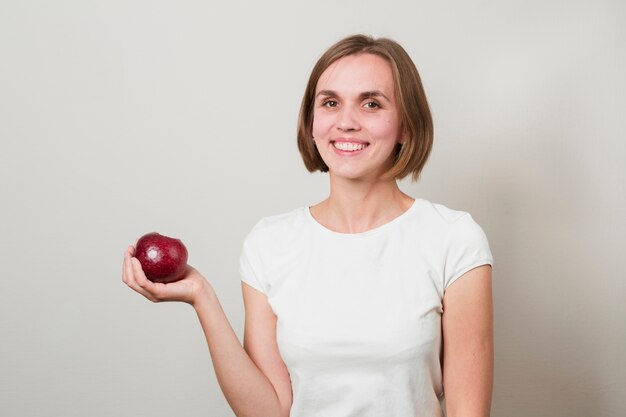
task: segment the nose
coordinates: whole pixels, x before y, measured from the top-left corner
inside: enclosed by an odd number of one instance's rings
[[[336,125],[338,130],[345,131],[354,131],[360,129],[360,123],[358,119],[358,110],[353,108],[353,106],[345,106],[339,111]]]

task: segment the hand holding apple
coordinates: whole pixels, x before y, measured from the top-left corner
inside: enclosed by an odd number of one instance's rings
[[[153,302],[172,301],[180,301],[195,306],[198,301],[205,300],[213,294],[212,287],[199,271],[186,263],[186,256],[175,256],[178,261],[173,263],[179,266],[175,269],[168,265],[164,270],[174,270],[171,276],[177,276],[177,272],[183,271],[179,281],[161,281],[152,274],[152,280],[147,277],[147,272],[140,261],[140,249],[148,242],[155,238],[159,241],[163,241],[164,236],[148,236],[140,245],[141,237],[137,244],[137,248],[133,245],[129,246],[125,252],[122,268],[122,281],[132,289]],[[155,252],[148,255],[149,249],[143,249],[147,257],[156,257]],[[146,270],[152,268],[148,262]],[[175,248],[182,249],[177,243]],[[152,250],[158,249],[152,246]],[[165,274],[166,277],[171,275]]]

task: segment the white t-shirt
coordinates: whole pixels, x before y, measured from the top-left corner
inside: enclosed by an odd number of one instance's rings
[[[442,416],[443,387],[440,357],[442,342],[441,328],[442,300],[445,289],[464,273],[477,266],[493,263],[486,235],[468,213],[450,209],[418,198],[407,211],[388,223],[363,233],[347,234],[332,231],[317,223],[306,206],[285,214],[263,218],[245,238],[239,270],[243,281],[265,294],[277,318],[277,341],[281,355],[290,373],[293,393],[292,417],[429,417]]]

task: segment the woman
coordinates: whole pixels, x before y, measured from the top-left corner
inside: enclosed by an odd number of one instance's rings
[[[318,204],[260,220],[244,241],[240,267],[246,315],[243,347],[239,342],[210,284],[193,267],[181,282],[156,285],[145,278],[132,246],[125,253],[123,282],[152,301],[178,300],[194,306],[207,339],[217,378],[228,402],[237,416],[355,416],[364,417],[443,416],[447,407],[447,417],[489,416],[493,368],[491,285],[491,255],[485,235],[469,214],[420,199],[414,199],[400,191],[396,181],[410,174],[417,180],[432,146],[432,119],[417,70],[404,49],[392,40],[355,35],[344,39],[329,48],[314,67],[303,99],[298,130],[298,146],[308,170],[329,172],[330,196]]]

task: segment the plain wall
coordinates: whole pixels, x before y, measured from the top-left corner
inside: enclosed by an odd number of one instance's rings
[[[153,231],[181,238],[190,250],[190,262],[211,280],[236,331],[240,336],[244,319],[237,265],[242,239],[259,218],[312,204],[327,196],[327,176],[305,171],[295,144],[296,114],[309,72],[322,51],[340,38],[356,32],[394,38],[406,47],[421,73],[435,119],[435,147],[420,182],[402,181],[406,193],[470,212],[486,231],[495,257],[494,275],[496,366],[493,417],[614,417],[626,410],[626,280],[623,272],[626,250],[626,76],[626,5],[620,1],[354,1],[278,2],[0,0],[0,338],[0,416],[232,416],[214,377],[204,338],[191,307],[180,304],[153,305],[121,283],[122,251],[142,234]]]

